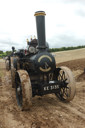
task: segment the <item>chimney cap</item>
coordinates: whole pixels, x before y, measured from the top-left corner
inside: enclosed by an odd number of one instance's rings
[[[35,12],[34,16],[45,16],[47,14],[43,11],[39,11]]]

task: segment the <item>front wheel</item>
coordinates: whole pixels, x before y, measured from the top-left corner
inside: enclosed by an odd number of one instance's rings
[[[12,88],[15,88],[15,75],[16,71],[14,67],[11,67],[11,78]]]
[[[9,71],[10,69],[9,59],[8,61],[7,59],[5,63],[6,67],[6,70]]]
[[[24,70],[18,70],[16,73],[15,77],[16,87],[16,97],[18,105],[21,110],[26,110],[30,108],[32,104],[31,102],[32,96],[32,90],[31,83],[28,73]]]
[[[61,66],[63,67],[57,68],[56,69],[57,76],[56,74],[57,78],[57,80],[61,83],[60,88],[58,93],[56,93],[57,97],[62,101],[68,102],[72,100],[74,98],[76,90],[75,81],[72,73],[70,69],[66,67],[65,67]]]

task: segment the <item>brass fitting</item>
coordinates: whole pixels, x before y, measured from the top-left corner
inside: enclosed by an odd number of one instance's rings
[[[44,11],[39,11],[35,12],[34,16],[45,16],[46,15]]]

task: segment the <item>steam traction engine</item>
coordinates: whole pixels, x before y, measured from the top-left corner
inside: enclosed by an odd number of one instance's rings
[[[66,67],[61,67],[57,68],[56,65],[55,59],[48,51],[48,49],[45,37],[45,12],[41,11],[35,12],[37,30],[37,34],[38,40],[34,39],[29,43],[29,47],[28,51],[30,52],[26,55],[21,51],[20,52],[16,52],[11,58],[11,70],[12,86],[15,87],[16,91],[16,97],[18,105],[21,109],[21,110],[25,109],[29,109],[32,103],[32,97],[36,96],[34,95],[42,96],[42,95],[54,93],[61,101],[69,102],[70,101],[74,98],[75,92],[75,83],[71,70]],[[34,43],[35,45],[35,46],[31,44]]]

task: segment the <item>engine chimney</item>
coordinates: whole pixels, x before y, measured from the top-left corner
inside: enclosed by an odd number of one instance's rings
[[[46,45],[45,32],[45,15],[46,15],[44,11],[38,11],[36,12],[35,12],[34,16],[36,16],[36,24],[37,30],[38,44],[38,48],[41,49],[46,49]]]

